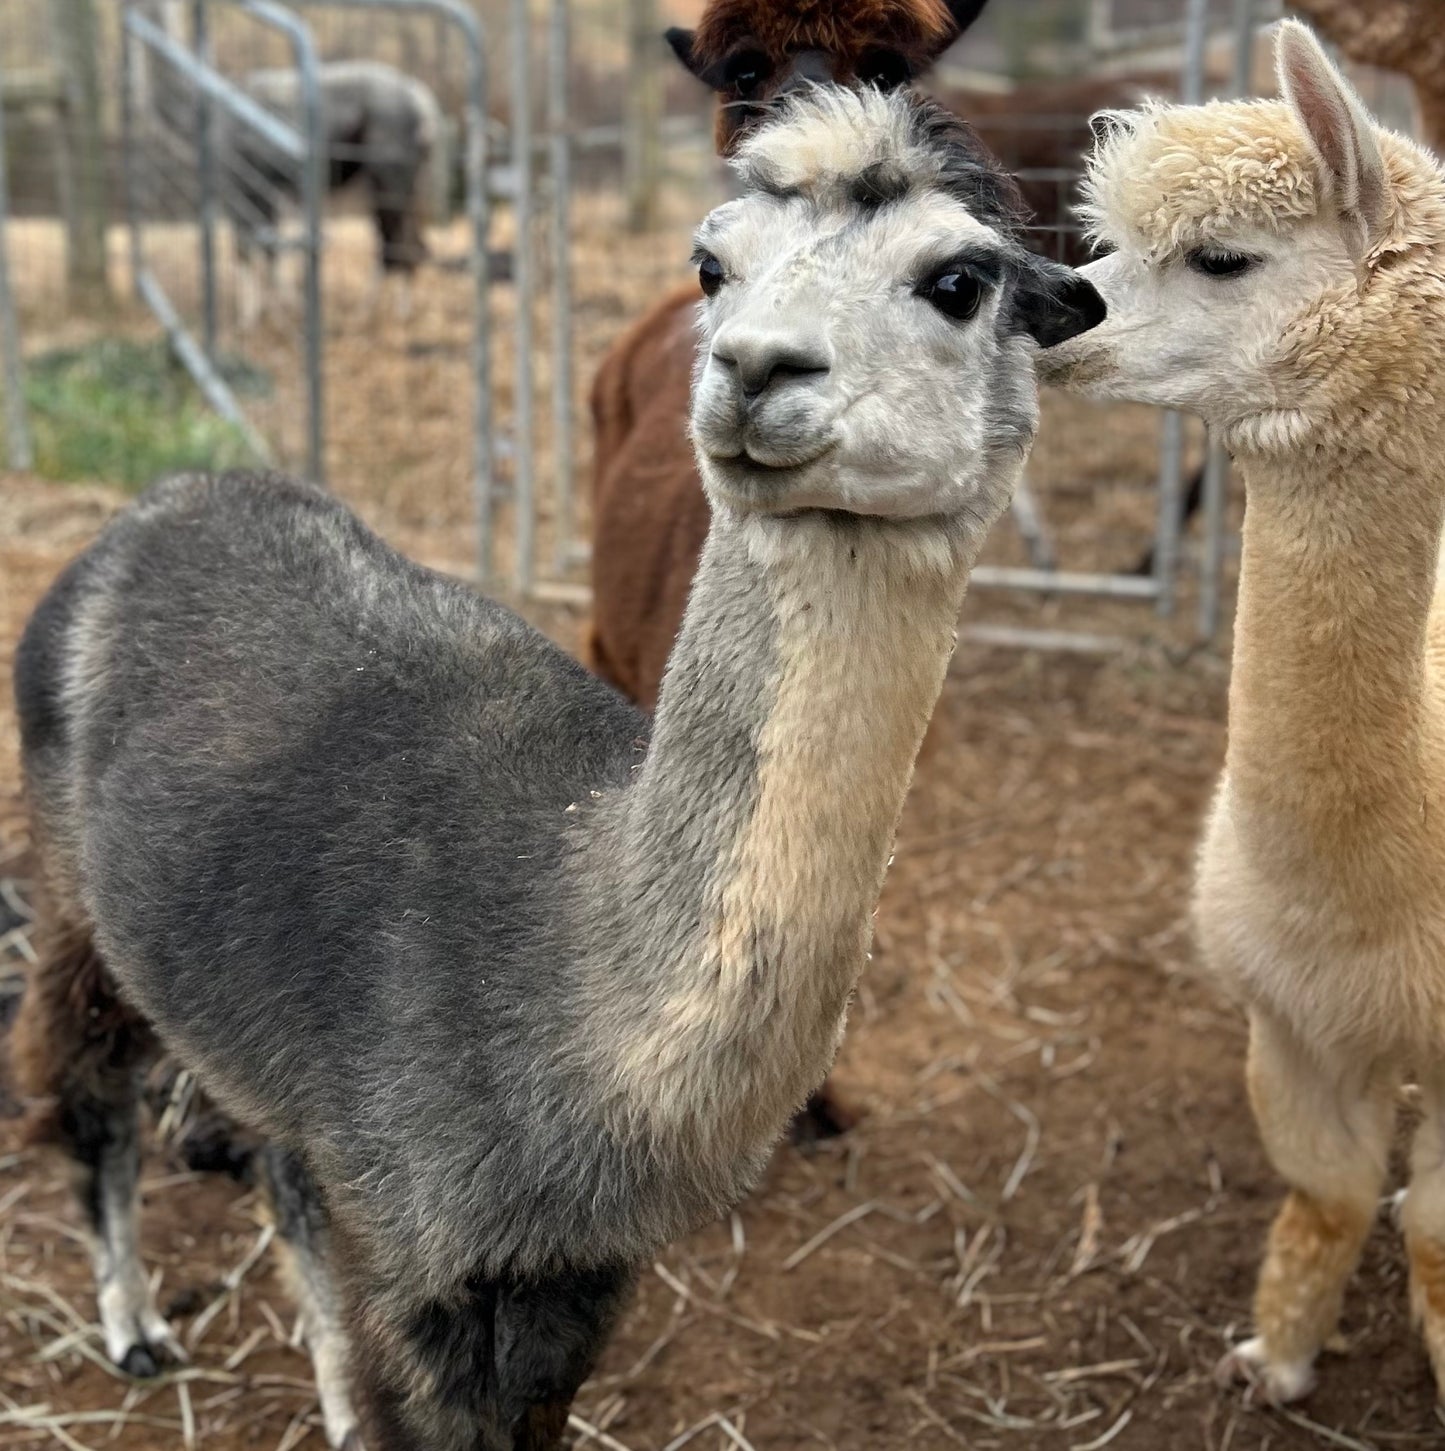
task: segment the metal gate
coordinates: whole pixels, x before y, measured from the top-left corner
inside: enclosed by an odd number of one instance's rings
[[[475,521],[477,559],[489,557],[496,485],[488,263],[487,96],[486,54],[478,16],[460,0],[148,0],[125,0],[120,53],[124,167],[132,271],[137,295],[162,325],[176,354],[213,406],[242,431],[259,458],[277,460],[323,483],[327,477],[328,330],[336,330],[328,309],[328,171],[339,159],[325,129],[328,62],[321,58],[310,15],[303,21],[300,8],[433,20],[464,72],[458,99],[463,147],[458,169],[465,210],[464,268],[472,318],[466,346],[470,393],[467,409],[470,512]],[[222,280],[239,266],[244,231],[273,258],[298,261],[302,272],[299,314],[270,329],[260,343],[225,315]],[[239,59],[266,57],[295,78],[294,102],[277,103]],[[261,400],[241,396],[259,350],[275,378]],[[284,229],[274,221],[299,203],[299,225]],[[257,197],[264,216],[246,214]]]
[[[521,593],[586,603],[588,593],[581,567],[588,558],[586,502],[572,486],[578,461],[574,440],[588,432],[576,423],[584,405],[571,372],[575,356],[595,363],[599,351],[580,344],[576,332],[579,290],[572,282],[569,263],[588,235],[572,213],[580,206],[595,212],[595,159],[609,147],[627,152],[627,111],[600,125],[575,113],[577,78],[568,86],[568,52],[600,50],[595,34],[585,47],[572,46],[570,32],[584,12],[554,0],[549,15],[545,120],[541,136],[532,136],[529,97],[518,93],[513,138],[517,172],[551,214],[548,245],[537,254],[552,259],[552,326],[547,337],[526,333],[528,350],[550,347],[552,386],[552,485],[545,489],[536,485],[528,446],[532,413],[518,410],[517,518],[510,576]],[[1026,490],[1015,507],[1014,522],[1027,564],[981,563],[971,578],[979,590],[1040,596],[1137,601],[1167,616],[1175,610],[1182,551],[1185,439],[1183,419],[1171,414],[1161,420],[1152,570],[1146,574],[1068,567],[1051,540],[1046,512]],[[1275,0],[1165,0],[1160,13],[1185,38],[1177,92],[1184,101],[1200,99],[1206,91],[1205,41],[1227,31],[1236,44],[1233,91],[1247,94],[1257,24],[1278,12]],[[1219,629],[1222,570],[1229,550],[1226,516],[1227,457],[1211,447],[1203,477],[1196,633],[1210,639]],[[668,187],[687,177],[694,219],[723,194],[715,182],[710,197],[703,179],[715,167],[699,103],[697,123],[667,117],[655,136],[666,202],[674,203]],[[1068,648],[1114,647],[1127,642],[1120,637],[1010,627],[978,627],[974,632],[1004,643],[1059,645]],[[514,75],[520,79],[531,71],[525,37],[526,0],[512,0]],[[532,273],[519,271],[520,301],[528,320],[539,296]],[[1076,170],[1020,173],[1022,178],[1069,186],[1078,178]],[[519,197],[518,235],[532,226],[532,205]],[[608,223],[622,233],[625,226],[620,209],[623,176],[612,178],[620,213]],[[1034,245],[1049,251],[1059,226],[1041,228]],[[664,282],[669,274],[656,256],[645,259],[653,275]],[[687,149],[706,151],[706,159],[680,164]],[[613,337],[636,315],[637,304],[610,330]],[[548,164],[523,170],[531,157]],[[492,570],[505,569],[505,560],[492,559]],[[657,67],[667,65],[658,46]],[[656,245],[644,234],[640,245]]]
[[[193,46],[186,46],[136,3],[128,4],[123,16],[121,85],[126,201],[133,283],[138,295],[163,327],[174,351],[213,407],[243,433],[259,457],[270,461],[275,450],[245,412],[224,372],[217,344],[216,249],[218,172],[215,151],[218,118],[232,145],[239,130],[280,159],[296,181],[302,208],[302,234],[291,244],[303,258],[304,282],[300,335],[304,356],[304,467],[313,480],[323,481],[320,255],[320,219],[325,167],[317,61],[309,31],[293,14],[269,0],[225,0],[287,41],[300,83],[300,115],[295,122],[271,113],[212,65],[209,50],[209,3],[195,0],[192,6]],[[175,177],[183,167],[193,178],[199,252],[201,336],[196,337],[152,264],[147,233],[163,212],[163,199],[157,195],[162,176]]]

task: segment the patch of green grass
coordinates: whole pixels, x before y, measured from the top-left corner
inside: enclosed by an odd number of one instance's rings
[[[26,392],[34,436],[37,474],[59,480],[103,481],[135,490],[167,473],[195,468],[220,469],[256,462],[241,432],[214,413],[164,343],[106,339],[75,349],[56,350],[27,361]],[[238,392],[263,391],[267,380],[252,372],[227,379]]]

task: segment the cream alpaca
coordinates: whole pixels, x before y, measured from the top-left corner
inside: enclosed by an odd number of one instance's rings
[[[1247,1003],[1251,1022],[1249,1091],[1266,1149],[1291,1190],[1272,1231],[1256,1297],[1257,1335],[1227,1356],[1220,1370],[1247,1376],[1278,1400],[1304,1395],[1378,1204],[1402,1074],[1418,1073],[1427,1104],[1404,1210],[1413,1302],[1439,1383],[1445,1383],[1445,800],[1445,615],[1435,583],[1445,500],[1445,173],[1422,148],[1376,127],[1306,28],[1292,21],[1279,30],[1278,69],[1283,100],[1153,108],[1110,116],[1089,176],[1087,211],[1097,235],[1116,250],[1086,270],[1110,308],[1102,328],[1041,358],[1048,379],[1099,397],[1128,398],[1191,409],[1220,431],[1240,461],[1248,493],[1226,766],[1200,853],[1195,914],[1205,960]]]

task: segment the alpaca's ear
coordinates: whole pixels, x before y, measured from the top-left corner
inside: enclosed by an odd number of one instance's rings
[[[664,33],[664,37],[679,61],[693,75],[700,76],[699,63],[694,53],[695,31],[681,27],[670,27]]]
[[[948,0],[948,8],[960,35],[969,29],[987,5],[988,0]]]
[[[1386,175],[1371,118],[1349,84],[1324,51],[1309,28],[1296,20],[1285,20],[1279,27],[1276,49],[1276,68],[1280,91],[1311,144],[1324,188],[1337,207],[1349,246],[1357,261],[1364,256],[1384,225],[1387,193]]]
[[[1013,297],[1014,323],[1046,349],[1097,326],[1104,320],[1107,310],[1103,298],[1089,281],[1068,266],[1031,256],[1017,281]]]
[[[942,37],[934,50],[934,58],[945,50],[970,28],[987,5],[988,0],[946,0],[946,7],[953,23],[953,31]]]

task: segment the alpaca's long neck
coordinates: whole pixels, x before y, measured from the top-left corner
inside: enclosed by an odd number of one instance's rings
[[[1426,645],[1434,598],[1445,480],[1391,461],[1391,449],[1340,457],[1323,450],[1287,468],[1246,460],[1247,505],[1230,705],[1228,768],[1230,801],[1248,842],[1308,872],[1331,872],[1351,889],[1373,895],[1389,884],[1408,891],[1401,864],[1419,849],[1429,815],[1425,801],[1439,727]],[[1413,459],[1441,456],[1429,449],[1411,451]],[[1389,881],[1372,880],[1377,867]]]
[[[618,1100],[628,1114],[714,1143],[724,1158],[774,1134],[831,1062],[849,995],[865,962],[874,911],[915,758],[947,668],[973,548],[934,522],[904,525],[825,515],[783,520],[722,516],[714,520],[664,684],[650,753],[612,826],[620,835],[607,843],[623,882],[614,930],[647,959],[621,968],[637,985],[627,1004],[607,1006]]]

